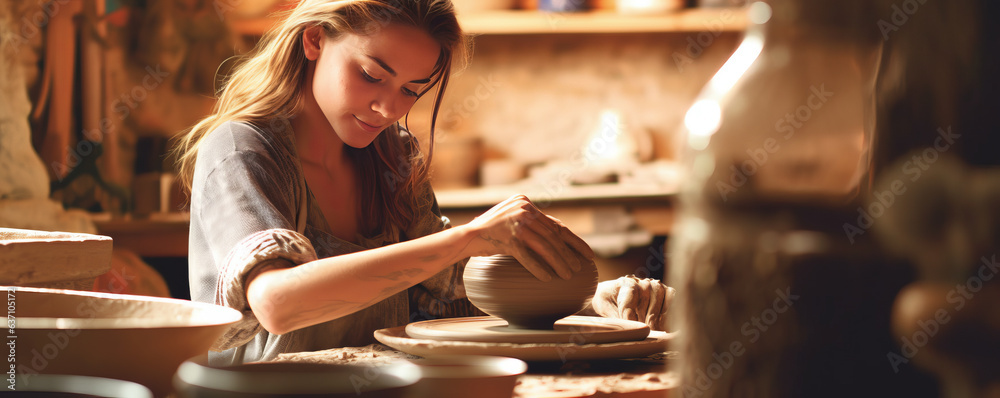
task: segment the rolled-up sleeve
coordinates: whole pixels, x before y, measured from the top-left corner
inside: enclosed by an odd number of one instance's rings
[[[200,149],[192,188],[189,266],[193,299],[230,307],[243,313],[243,320],[232,327],[216,343],[212,350],[222,350],[241,345],[253,339],[262,329],[247,303],[246,282],[248,274],[279,266],[297,265],[317,259],[316,253],[308,238],[296,231],[302,191],[294,161],[286,149],[250,126],[228,123],[207,138]]]
[[[283,268],[288,264],[297,265],[316,260],[315,251],[309,240],[298,232],[285,229],[273,229],[254,233],[236,244],[222,264],[222,269],[217,290],[216,303],[243,312],[243,319],[231,328],[213,345],[213,349],[223,350],[244,344],[252,339],[262,328],[247,302],[247,276],[253,273],[259,273],[270,269]]]

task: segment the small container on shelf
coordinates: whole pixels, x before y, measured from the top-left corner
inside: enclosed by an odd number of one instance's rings
[[[518,161],[509,159],[485,159],[480,166],[479,175],[479,181],[482,186],[486,186],[507,185],[516,183],[526,177],[527,169],[526,165]]]
[[[589,0],[589,9],[596,11],[614,11],[617,7],[617,0]]]
[[[584,11],[587,7],[587,0],[538,0],[537,6],[539,10],[553,12],[573,12]]]
[[[617,0],[616,5],[617,12],[632,14],[660,13],[678,10],[684,8],[686,4],[686,0]]]
[[[746,6],[747,2],[746,0],[697,0],[698,7],[741,7]]]
[[[516,8],[523,10],[537,10],[538,6],[539,0],[516,0]]]
[[[479,137],[469,134],[459,134],[443,134],[436,139],[431,169],[431,180],[435,189],[450,189],[469,188],[479,185],[478,179],[483,150],[482,141]]]

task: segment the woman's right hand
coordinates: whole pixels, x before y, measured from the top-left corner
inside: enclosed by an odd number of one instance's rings
[[[584,266],[591,266],[595,255],[592,249],[579,237],[572,232],[559,220],[543,213],[524,195],[516,195],[498,204],[465,226],[475,230],[479,246],[476,255],[488,255],[501,254],[512,255],[530,272],[540,280],[547,281],[556,275],[565,279],[571,278],[573,273],[580,270]]]

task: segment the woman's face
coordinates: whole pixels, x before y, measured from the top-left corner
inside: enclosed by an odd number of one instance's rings
[[[441,46],[424,31],[414,27],[390,23],[370,35],[343,34],[334,40],[314,31],[305,35],[306,56],[315,62],[312,89],[317,104],[341,141],[352,147],[361,148],[368,146],[379,133],[399,120],[411,109],[418,97],[427,89],[441,51]]]

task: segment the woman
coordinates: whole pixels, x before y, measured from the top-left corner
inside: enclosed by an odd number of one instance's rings
[[[415,139],[398,124],[417,99],[436,88],[431,131],[455,60],[462,60],[466,46],[449,0],[304,0],[230,77],[213,113],[185,134],[178,147],[180,178],[191,191],[190,278],[193,299],[229,306],[244,312],[244,319],[217,342],[211,361],[221,364],[268,360],[282,353],[371,344],[373,330],[405,324],[417,318],[479,314],[466,300],[461,276],[468,256],[514,254],[538,279],[565,278],[594,260],[591,249],[557,220],[541,213],[525,196],[513,196],[466,225],[451,228],[439,212],[427,179],[427,163]],[[668,291],[660,282],[628,280],[602,284],[593,308],[605,315],[629,317],[656,323],[666,307]]]

